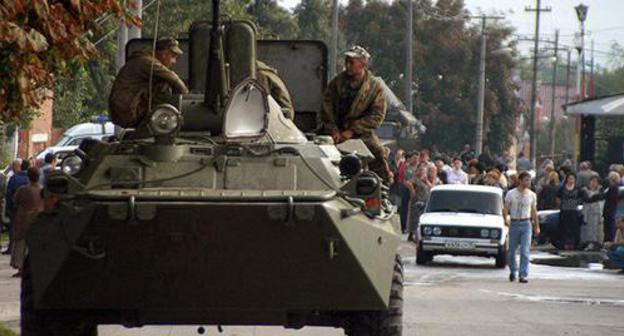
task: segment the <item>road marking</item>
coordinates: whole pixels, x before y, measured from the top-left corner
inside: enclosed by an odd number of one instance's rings
[[[541,296],[537,295],[536,296],[513,293],[499,292],[484,289],[480,289],[480,291],[485,293],[494,294],[501,296],[510,297],[515,299],[533,302],[543,302],[566,303],[574,303],[592,305],[624,306],[624,300],[604,299],[592,298],[570,297]]]

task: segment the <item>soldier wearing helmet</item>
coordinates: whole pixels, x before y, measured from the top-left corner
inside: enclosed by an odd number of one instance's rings
[[[362,46],[354,46],[345,53],[345,69],[330,82],[325,92],[323,104],[320,116],[320,123],[324,132],[331,135],[336,144],[354,138],[360,138],[376,158],[370,162],[370,168],[387,182],[389,175],[389,168],[384,156],[384,150],[375,132],[384,120],[386,111],[386,102],[382,87],[368,68],[370,55]]]
[[[152,98],[152,106],[162,103],[167,102],[167,96],[174,94],[185,94],[189,92],[185,84],[171,68],[175,65],[178,56],[183,53],[177,40],[170,38],[164,38],[157,41],[154,55],[148,50],[137,51],[131,55],[116,77],[109,98],[109,109],[113,123],[122,127],[136,128],[141,121],[149,114],[149,99]],[[150,85],[151,76],[151,94],[149,90]]]

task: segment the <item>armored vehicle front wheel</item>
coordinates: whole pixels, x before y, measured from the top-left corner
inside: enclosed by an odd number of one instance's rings
[[[34,293],[32,277],[32,273],[28,257],[24,263],[21,287],[21,336],[97,336],[97,325],[91,323],[85,322],[83,317],[73,312],[59,311],[52,312],[34,309]]]
[[[346,336],[402,336],[403,298],[403,267],[400,255],[396,255],[394,270],[392,282],[389,305],[387,310],[381,311],[356,313],[349,321],[345,329]]]

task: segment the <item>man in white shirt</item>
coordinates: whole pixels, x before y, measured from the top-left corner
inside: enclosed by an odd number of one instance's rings
[[[531,181],[531,177],[529,173],[525,171],[518,176],[519,183],[518,187],[508,192],[505,198],[504,211],[505,222],[509,227],[509,241],[508,262],[510,270],[509,280],[513,282],[516,278],[517,267],[516,258],[516,250],[520,244],[520,263],[519,278],[521,283],[527,283],[532,233],[537,236],[540,232],[537,211],[537,197],[535,193],[530,190]],[[531,230],[531,221],[533,224],[533,230]]]
[[[454,158],[452,165],[453,165],[451,170],[447,171],[447,180],[448,184],[468,184],[468,176],[462,169],[463,161],[459,158]]]

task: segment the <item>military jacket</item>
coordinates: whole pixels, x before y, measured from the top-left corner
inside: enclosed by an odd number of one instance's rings
[[[273,97],[280,107],[286,110],[285,116],[294,121],[295,114],[291,97],[289,92],[285,84],[279,76],[277,70],[260,61],[257,61],[257,79],[266,91],[268,93]]]
[[[347,109],[341,109],[341,104],[342,98],[349,95],[349,79],[345,72],[339,73],[329,84],[325,92],[320,118],[319,122],[324,131],[330,133],[334,131],[342,131],[348,129],[352,130],[357,137],[366,137],[372,135],[384,120],[386,111],[386,102],[382,87],[370,71],[367,70],[363,81],[349,108]]]
[[[109,98],[109,109],[113,123],[123,127],[136,127],[149,112],[149,92],[150,70],[152,70],[152,103],[156,102],[158,96],[165,94],[179,93],[184,94],[188,93],[188,89],[182,80],[172,71],[151,55],[150,51],[139,51],[132,54],[115,79]]]

